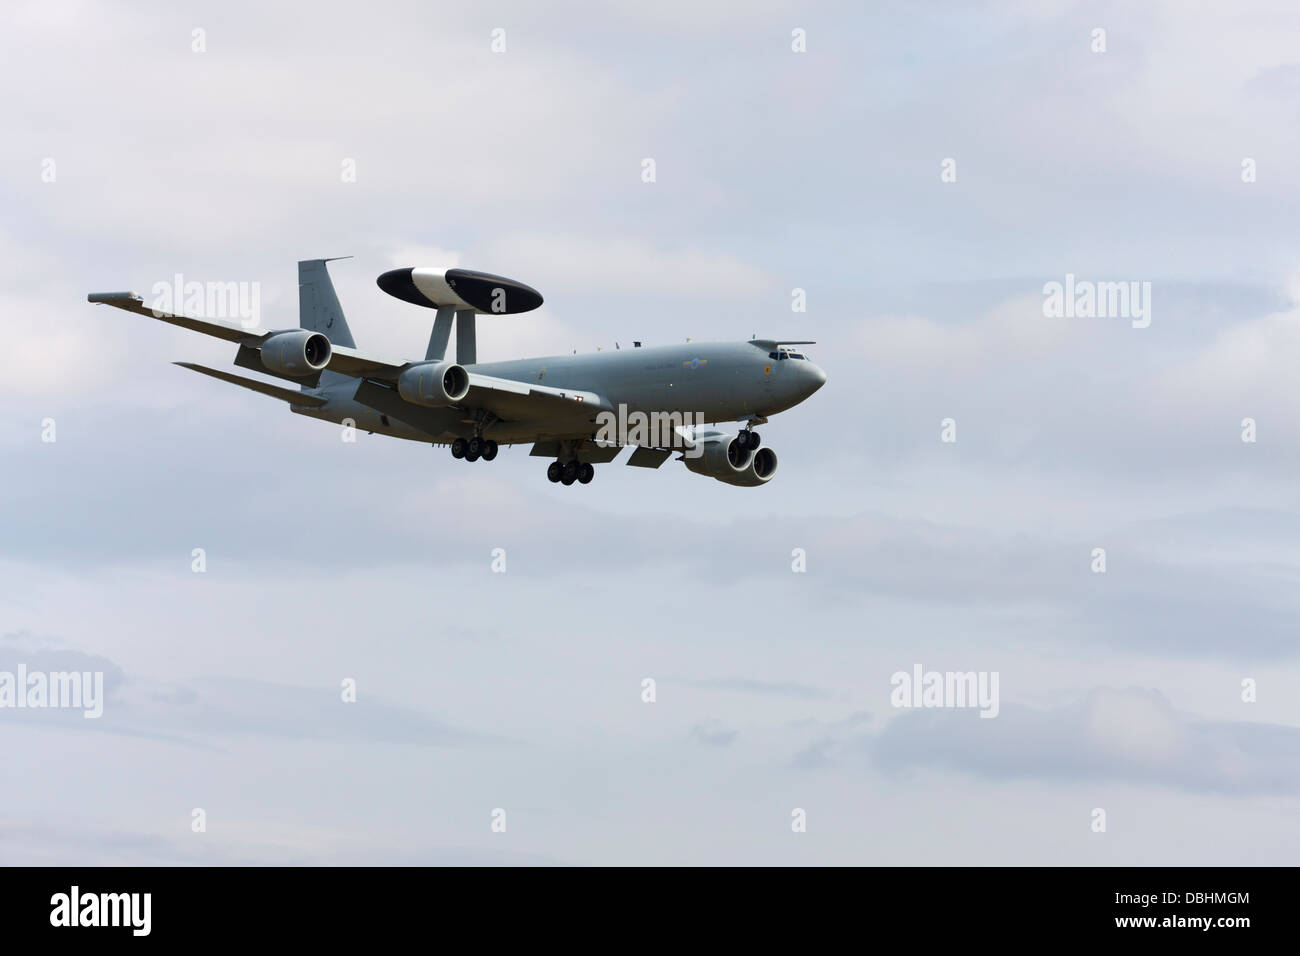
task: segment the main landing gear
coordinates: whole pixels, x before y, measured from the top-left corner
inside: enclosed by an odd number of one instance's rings
[[[454,458],[475,461],[481,458],[486,461],[491,461],[497,456],[498,448],[497,441],[476,436],[470,439],[456,438],[451,445],[451,451]]]
[[[547,468],[547,479],[553,483],[559,482],[567,486],[572,485],[575,481],[585,484],[590,483],[594,477],[594,467],[589,463],[578,462],[575,458],[566,462],[554,461]]]

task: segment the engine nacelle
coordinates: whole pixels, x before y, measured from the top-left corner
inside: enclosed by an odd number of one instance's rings
[[[711,432],[693,437],[699,453],[693,456],[688,451],[684,459],[687,468],[693,472],[722,480],[728,480],[746,470],[754,453],[742,445],[737,436],[716,432]]]
[[[684,462],[690,471],[733,485],[753,487],[765,484],[776,473],[777,457],[771,449],[765,446],[753,450],[743,444],[737,436],[714,430],[703,431],[685,430],[678,433],[695,447],[684,456]]]
[[[319,371],[327,366],[331,356],[331,347],[328,338],[321,333],[308,330],[274,332],[261,346],[260,355],[263,365],[269,370],[279,374],[293,376],[306,376]]]
[[[397,381],[397,390],[402,399],[417,405],[436,408],[451,405],[463,399],[469,391],[470,385],[468,373],[461,365],[448,362],[431,362],[413,366],[401,373]]]
[[[778,462],[777,457],[771,448],[764,446],[752,453],[749,466],[734,476],[717,476],[719,480],[735,485],[751,487],[764,484],[772,478],[776,471]]]

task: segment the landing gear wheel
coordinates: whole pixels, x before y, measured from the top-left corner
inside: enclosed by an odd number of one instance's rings
[[[555,483],[560,481],[563,474],[563,466],[559,461],[555,461],[548,466],[547,473],[547,477],[550,482]]]
[[[465,459],[467,461],[473,462],[479,459],[481,452],[470,450],[466,452]]]
[[[758,449],[761,444],[761,439],[759,433],[750,430],[748,441],[748,449],[752,451]]]
[[[580,467],[576,460],[572,460],[564,464],[561,479],[564,485],[568,486],[573,484],[578,479]]]
[[[483,439],[478,436],[474,436],[469,440],[467,450],[467,457],[471,460],[476,460],[482,455],[484,448],[484,444]]]
[[[497,443],[493,440],[485,440],[483,444],[482,457],[484,461],[493,461],[497,455],[498,449]]]
[[[465,457],[467,449],[467,444],[464,438],[456,438],[451,445],[451,452],[454,458],[460,459]]]
[[[594,477],[594,467],[589,463],[583,463],[580,467],[578,473],[578,481],[583,484],[587,484],[591,482]]]

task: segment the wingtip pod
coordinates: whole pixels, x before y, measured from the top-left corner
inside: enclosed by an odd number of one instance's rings
[[[386,293],[404,301],[427,308],[447,308],[472,311],[484,314],[516,314],[531,311],[543,304],[543,297],[533,288],[516,280],[491,274],[456,268],[408,268],[387,271],[378,277],[377,284]]]
[[[139,303],[143,301],[141,296],[132,291],[89,293],[86,300],[90,303],[105,304]]]

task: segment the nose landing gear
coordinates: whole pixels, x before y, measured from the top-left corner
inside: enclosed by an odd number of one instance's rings
[[[758,433],[753,430],[754,426],[768,423],[768,417],[756,414],[752,414],[739,419],[739,423],[743,425],[743,429],[738,433],[737,440],[739,450],[746,451],[757,451],[761,444],[761,439]]]

